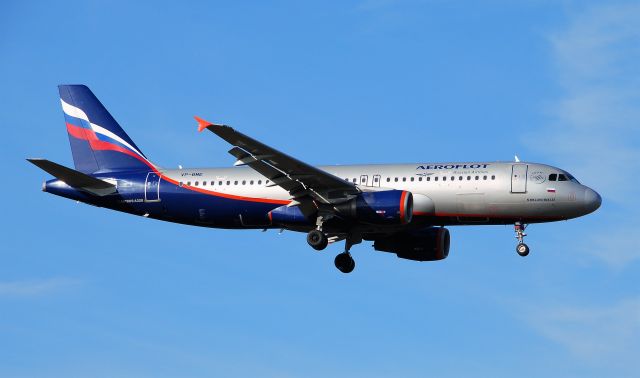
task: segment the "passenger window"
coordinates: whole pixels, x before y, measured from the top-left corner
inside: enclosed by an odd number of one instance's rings
[[[476,181],[479,180],[479,176],[475,176],[475,179]]]
[[[269,180],[266,180],[265,183],[267,186],[269,184]]]
[[[394,180],[396,182],[398,182],[398,177],[395,177]]]
[[[445,175],[443,178],[443,181],[446,181],[447,179],[447,178]]]
[[[437,175],[435,178],[434,176],[434,181],[438,181],[439,177]]]
[[[203,186],[206,186],[207,184],[207,182],[205,181],[203,181]]]
[[[451,176],[451,181],[454,181],[455,179],[455,177],[453,176]]]
[[[230,185],[230,183],[232,182],[228,181],[227,180],[226,185]]]
[[[261,180],[258,180],[257,184],[260,185],[262,184]]]
[[[491,177],[492,180],[495,180],[495,177],[497,176],[493,175]]]
[[[355,183],[357,182],[356,178],[353,178],[352,182],[353,180],[353,183]]]
[[[219,181],[218,184],[219,185],[223,185],[223,181]]]
[[[179,186],[182,187],[183,186],[183,182],[179,182]]]
[[[563,174],[559,174],[558,177],[558,181],[567,181],[567,177]]]
[[[460,181],[463,180],[463,176],[459,176],[459,179]]]
[[[254,183],[254,182],[252,179],[250,182],[250,185],[253,185]]]
[[[406,177],[403,177],[402,180],[404,182],[406,182]]]
[[[555,174],[550,174],[548,180],[549,181],[557,181],[557,174],[553,173]]]
[[[414,181],[414,177],[412,176],[410,179],[411,183],[412,182]]]
[[[245,185],[246,184],[246,180],[243,180],[242,183],[242,185]]]
[[[390,177],[387,177],[386,181],[389,182],[390,182]]]
[[[487,176],[485,176],[487,175],[483,176],[483,180],[487,180]]]
[[[234,185],[238,185],[238,181],[236,179],[234,182]]]
[[[378,177],[374,177],[374,182],[378,183],[377,182],[379,181],[379,178]]]
[[[430,181],[430,177],[428,177],[427,176],[426,181]]]
[[[419,177],[418,180],[419,181],[421,182],[423,178],[421,177]]]
[[[187,185],[190,186],[191,184],[190,180],[189,182],[188,180]]]
[[[212,187],[215,183],[215,181],[211,181],[210,184]]]

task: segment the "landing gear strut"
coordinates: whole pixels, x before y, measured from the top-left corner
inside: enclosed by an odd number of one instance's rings
[[[514,228],[516,235],[516,239],[518,240],[518,244],[516,247],[516,251],[519,255],[523,257],[529,255],[529,248],[524,242],[524,238],[527,234],[524,232],[527,226],[519,222],[515,222]]]
[[[337,255],[334,261],[336,268],[343,273],[349,273],[353,271],[355,267],[355,262],[351,255],[349,251],[352,246],[362,242],[362,239],[360,235],[350,234],[352,235],[348,235],[345,241],[345,252],[341,253]]]

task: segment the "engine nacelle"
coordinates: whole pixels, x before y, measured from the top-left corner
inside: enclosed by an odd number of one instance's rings
[[[267,214],[271,224],[276,225],[309,225],[311,224],[310,220],[306,218],[298,206],[289,207],[285,205],[274,209]]]
[[[384,238],[379,238],[374,241],[374,249],[380,251],[395,253],[400,258],[418,261],[433,261],[445,259],[449,255],[450,239],[449,231],[445,228],[438,228],[432,227],[418,234],[411,234],[405,233],[397,234]]]
[[[367,192],[361,193],[354,199],[350,201],[336,206],[342,215],[366,223],[378,225],[395,225],[406,224],[411,222],[413,214],[413,197],[411,192],[399,190],[387,190],[389,191]]]

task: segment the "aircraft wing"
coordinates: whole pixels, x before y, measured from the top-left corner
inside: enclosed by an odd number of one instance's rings
[[[236,165],[247,165],[270,180],[269,186],[277,185],[288,191],[292,195],[293,205],[302,203],[309,198],[324,204],[331,204],[345,201],[360,192],[356,185],[322,170],[307,164],[241,133],[226,125],[213,124],[195,116],[199,124],[199,131],[208,129],[235,147],[228,151],[237,159]]]

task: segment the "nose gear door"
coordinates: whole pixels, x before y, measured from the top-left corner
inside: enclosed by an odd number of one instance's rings
[[[512,164],[511,187],[511,193],[525,193],[527,188],[527,175],[528,165],[524,164]]]

